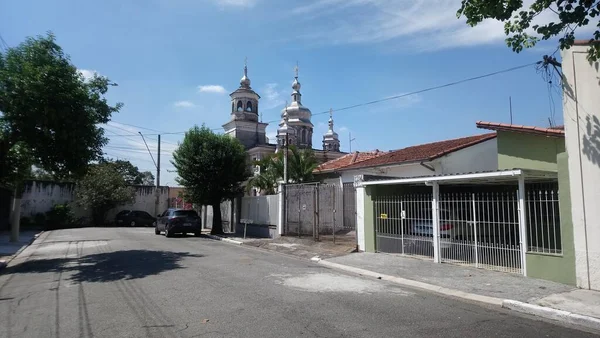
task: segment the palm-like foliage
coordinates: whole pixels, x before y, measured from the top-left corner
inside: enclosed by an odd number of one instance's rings
[[[254,188],[258,189],[261,193],[268,194],[274,194],[279,183],[283,181],[284,165],[284,152],[279,152],[257,161],[253,164],[260,167],[260,174],[256,175],[249,180],[247,187],[248,190]],[[318,165],[313,150],[301,150],[291,145],[288,155],[288,179],[289,183],[301,183],[313,181],[314,177],[313,172]]]

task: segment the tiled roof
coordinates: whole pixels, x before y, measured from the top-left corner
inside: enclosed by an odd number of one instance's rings
[[[496,137],[496,133],[491,133],[461,138],[413,146],[389,152],[380,156],[351,165],[344,168],[345,170],[369,167],[384,166],[423,161],[429,161],[470,146],[492,139]]]
[[[356,151],[335,159],[325,162],[318,166],[315,172],[320,173],[335,171],[356,163],[360,163],[361,162],[381,155],[387,153],[379,150],[373,150],[375,151],[362,152]]]
[[[481,121],[477,121],[476,124],[478,128],[499,131],[507,131],[534,134],[547,136],[560,137],[564,137],[565,133],[564,130],[564,126],[559,126],[552,128],[547,128],[528,126],[499,123]]]

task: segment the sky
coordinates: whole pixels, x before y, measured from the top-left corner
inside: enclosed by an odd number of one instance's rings
[[[552,83],[533,65],[477,80],[346,110],[339,109],[413,92],[536,62],[556,51],[556,41],[549,41],[517,54],[506,47],[502,23],[489,21],[473,29],[455,15],[461,0],[314,0],[292,1],[270,0],[53,0],[0,1],[0,34],[9,46],[16,46],[27,37],[53,32],[58,42],[85,77],[97,72],[119,85],[110,88],[107,98],[112,103],[123,102],[124,106],[104,128],[110,140],[104,151],[109,158],[129,160],[142,170],[157,171],[139,132],[143,133],[155,160],[157,156],[157,134],[162,134],[161,153],[161,185],[177,186],[171,154],[191,126],[204,124],[219,133],[230,117],[230,93],[239,86],[246,56],[252,87],[261,97],[259,107],[263,122],[270,122],[266,133],[273,138],[283,106],[290,98],[295,65],[299,64],[299,80],[302,84],[303,104],[312,110],[314,127],[313,146],[318,149],[327,128],[328,110],[333,108],[334,128],[340,135],[342,151],[350,151],[350,134],[352,151],[389,150],[430,142],[485,133],[474,125],[477,120],[510,123],[510,99],[514,124],[548,126],[551,117],[557,125],[562,124],[562,106],[558,80]]]

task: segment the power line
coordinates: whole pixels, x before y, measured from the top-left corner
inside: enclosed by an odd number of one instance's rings
[[[3,38],[1,34],[0,35],[0,43],[1,47],[5,50],[8,50],[10,47],[9,46]]]
[[[538,61],[536,62],[530,63],[497,71],[452,82],[441,85],[426,88],[402,94],[366,102],[331,110],[334,112],[338,112],[375,104],[387,101],[393,100],[440,89],[449,87],[497,75],[510,72],[532,66],[542,63],[544,61]],[[160,135],[176,135],[185,133],[188,131],[184,131],[180,132],[162,133]],[[322,112],[311,114],[314,116],[326,114],[330,114],[330,109]],[[279,122],[279,118],[275,120],[267,121],[268,124],[276,122]],[[221,128],[212,128],[211,131],[222,130],[222,126]],[[116,136],[130,136],[128,135],[113,135]],[[157,134],[144,134],[147,135],[159,135]]]

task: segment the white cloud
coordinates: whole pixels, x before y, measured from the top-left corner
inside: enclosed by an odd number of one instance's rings
[[[219,85],[202,85],[198,86],[198,92],[214,93],[221,94],[226,93],[226,89],[223,86]]]
[[[180,108],[191,108],[196,107],[196,104],[192,103],[194,102],[183,100],[185,101],[178,101],[174,103],[174,106]]]
[[[82,69],[78,69],[78,70],[83,76],[86,81],[87,81],[94,77],[95,74],[99,75],[99,73],[97,71],[93,70]]]
[[[279,106],[283,106],[285,104],[285,100],[283,98],[285,94],[283,91],[278,91],[278,83],[268,83],[263,90],[262,89],[263,94],[261,102],[262,109],[267,110],[275,108]]]
[[[495,43],[503,43],[505,36],[502,22],[487,20],[474,27],[467,26],[465,17],[457,19],[456,12],[460,8],[461,0],[316,0],[292,9],[291,15],[300,20],[309,21],[301,23],[304,27],[311,28],[302,38],[319,43],[334,44],[360,44],[387,43],[385,47],[394,46],[407,50],[430,50]],[[536,22],[549,22],[554,14],[549,11],[536,17]],[[524,6],[529,6],[535,0],[524,0]],[[323,16],[331,16],[326,21]]]
[[[255,6],[258,2],[258,0],[212,0],[214,3],[221,7],[246,8],[250,8]]]

